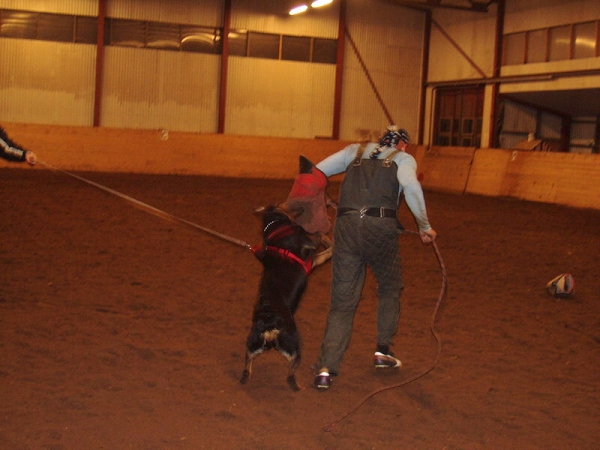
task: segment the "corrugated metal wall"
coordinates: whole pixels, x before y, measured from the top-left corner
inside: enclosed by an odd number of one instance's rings
[[[0,39],[0,119],[4,121],[74,125],[90,125],[93,118],[94,79],[95,75],[95,46],[16,39]]]
[[[152,129],[167,129],[181,131],[204,132],[215,132],[217,125],[217,114],[220,56],[216,55],[152,50],[141,51],[135,48],[117,47],[106,47],[104,89],[101,125],[111,127]]]
[[[424,22],[425,18],[422,12],[398,7],[384,2],[367,2],[359,0],[348,0],[347,28],[387,109],[396,123],[407,130],[412,137],[416,138],[418,130],[418,115],[421,94],[420,83],[422,68]],[[366,133],[378,137],[389,123],[383,110],[348,40],[345,51],[344,84],[342,106],[341,139],[363,139]]]
[[[503,127],[500,138],[502,148],[513,148],[516,144],[524,139],[531,133],[538,139],[556,141],[560,139],[560,132],[562,125],[562,120],[560,116],[544,112],[540,112],[534,108],[510,101],[504,101]]]
[[[107,3],[107,16],[115,18],[139,20],[143,20],[207,26],[221,26],[223,13],[222,0],[198,0],[194,1],[186,0],[155,0],[151,1],[139,0],[109,0]]]
[[[220,70],[220,55],[215,55],[118,47],[106,47],[104,86],[101,125],[106,126],[149,129],[160,128],[181,131],[204,132],[217,132],[218,94]],[[195,1],[181,0],[162,1],[115,0],[107,2],[107,17],[221,27],[222,9],[222,0]]]
[[[220,56],[158,50],[106,47],[101,125],[211,132],[217,131],[220,72]],[[232,57],[229,66],[225,131],[229,134],[244,131],[257,135],[329,136],[331,132],[335,83],[334,66],[317,64]],[[20,122],[93,125],[96,50],[93,45],[0,38],[0,120]],[[418,132],[425,13],[376,0],[347,0],[347,25],[371,76],[394,121],[406,128],[414,138]],[[232,0],[232,27],[260,32],[331,38],[337,38],[339,2],[305,15],[290,17],[286,13],[291,3],[259,0]],[[340,138],[353,140],[378,135],[388,121],[353,50],[347,42],[345,54]],[[109,17],[221,27],[224,0],[108,0]],[[505,32],[557,24],[582,21],[600,15],[600,4],[595,0],[566,0],[549,4],[546,0],[507,0]],[[490,4],[491,14],[466,13],[434,8],[434,17],[487,74],[491,67],[495,14],[495,4]],[[475,70],[433,26],[429,66],[429,81],[466,79],[477,75]],[[97,16],[99,0],[0,0],[0,8],[89,16]],[[530,67],[502,69],[502,75],[521,75]],[[524,89],[522,84],[501,85],[501,94]],[[598,84],[589,78],[568,79],[569,84],[587,82],[587,87]],[[526,88],[545,89],[570,88],[548,83],[548,87],[529,84]],[[564,62],[553,66],[568,71],[572,62]],[[486,96],[485,111],[491,111],[491,96]],[[426,120],[434,115],[429,110]]]
[[[596,138],[596,117],[589,117],[587,118],[580,118],[581,121],[572,123],[571,128],[571,145],[570,152],[587,153],[591,153],[592,149],[591,147],[595,144]]]
[[[234,134],[281,136],[311,138],[318,136],[331,136],[332,131],[335,82],[335,65],[253,58],[231,57],[229,61],[228,87],[225,131]],[[233,1],[231,28],[267,33],[332,38],[337,37],[338,23],[338,5],[334,4],[305,15],[289,16],[285,2],[265,2],[254,0]]]
[[[536,132],[537,122],[537,111],[533,108],[510,101],[506,101],[504,104],[504,110],[503,129],[510,132],[531,133]]]
[[[433,11],[432,17],[434,22],[440,26],[432,25],[430,45],[430,52],[428,81],[430,82],[483,77],[478,70],[482,70],[486,76],[491,77],[493,72],[496,18],[496,5],[491,4],[489,13],[485,14],[446,9],[438,9]],[[475,68],[460,52],[456,46],[466,53],[475,64]]]
[[[95,78],[95,46],[19,39],[2,38],[0,42],[0,119],[7,121],[72,125],[90,125],[93,118],[93,105]],[[0,0],[0,8],[62,14],[89,16],[98,15],[98,0]]]
[[[230,58],[226,132],[257,134],[300,137],[331,136],[335,80],[335,67],[304,63],[262,60],[251,58]],[[348,0],[347,16],[348,28],[386,106],[392,113],[393,118],[416,137],[418,129],[418,114],[420,103],[420,80],[422,64],[424,13],[378,2],[366,2],[362,0]],[[232,27],[261,32],[292,34],[335,38],[337,36],[339,11],[337,7],[313,11],[307,16],[287,17],[280,3],[246,0],[233,3]],[[340,139],[364,139],[365,133],[378,137],[389,123],[353,50],[346,42]]]
[[[540,114],[539,127],[539,139],[545,139],[556,140],[560,139],[560,133],[562,125],[562,120],[560,116],[544,112]]]
[[[508,149],[513,148],[521,141],[526,138],[529,133],[535,133],[537,128],[537,111],[533,108],[505,100],[504,105],[503,124],[502,131],[500,135],[500,143],[502,148]]]
[[[105,50],[101,126],[207,132],[217,132],[220,70],[220,55],[214,55],[109,46]],[[229,62],[225,133],[300,137],[331,136],[335,85],[335,65],[232,57]],[[5,39],[0,39],[0,63],[10,69],[0,74],[0,86],[3,90],[0,119],[21,122],[92,125],[96,51],[93,45]],[[348,0],[348,26],[379,91],[395,120],[413,135],[417,134],[424,14],[419,12],[376,1]],[[256,0],[234,0],[232,4],[232,27],[260,32],[328,38],[337,38],[339,7],[338,2],[303,16],[288,17],[286,4]],[[364,137],[360,130],[372,130],[375,137],[389,124],[351,48],[347,45],[343,89],[341,139]],[[107,4],[108,17],[215,26],[221,26],[223,0],[195,1],[180,0],[170,1],[110,0]],[[37,2],[0,0],[0,7],[80,15],[97,15],[98,0]],[[49,55],[42,71],[29,70]]]
[[[229,83],[227,101],[227,110],[226,133],[233,134],[312,138],[318,136],[331,136],[333,112],[335,77],[335,65],[315,64],[252,58],[232,57],[229,62]]]

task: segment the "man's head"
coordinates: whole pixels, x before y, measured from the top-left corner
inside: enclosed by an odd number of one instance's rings
[[[401,142],[408,144],[410,140],[409,136],[406,130],[400,129],[394,125],[390,125],[392,126],[388,126],[386,131],[379,142],[379,147],[395,147]]]

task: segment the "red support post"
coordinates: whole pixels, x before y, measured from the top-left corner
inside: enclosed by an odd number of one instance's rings
[[[107,4],[107,0],[98,0],[98,16],[97,33],[96,56],[95,86],[93,112],[93,126],[96,127],[100,126],[101,113],[103,98],[103,86],[104,64],[104,55],[105,51],[104,44],[104,34],[106,14]]]

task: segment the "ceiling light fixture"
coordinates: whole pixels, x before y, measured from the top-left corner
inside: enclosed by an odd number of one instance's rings
[[[289,12],[289,15],[294,15],[302,13],[308,10],[308,6],[306,5],[303,5],[292,8]],[[311,8],[316,8],[324,6],[329,4],[333,2],[333,0],[314,0],[311,4]]]
[[[306,5],[302,5],[293,8],[290,10],[289,15],[294,15],[299,14],[305,12],[308,8],[308,6]]]

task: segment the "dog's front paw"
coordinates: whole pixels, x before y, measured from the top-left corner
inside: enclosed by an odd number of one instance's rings
[[[313,267],[315,267],[322,264],[331,258],[333,249],[334,248],[330,247],[316,255],[313,260]]]

